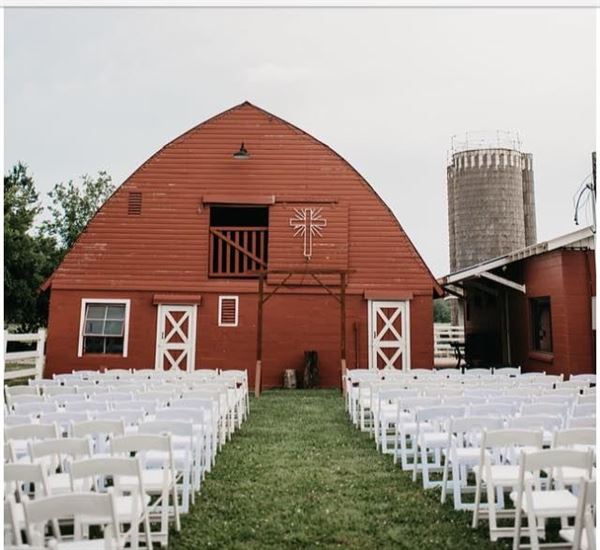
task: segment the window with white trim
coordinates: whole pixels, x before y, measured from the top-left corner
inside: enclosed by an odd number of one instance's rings
[[[83,299],[82,301],[78,357],[87,354],[107,354],[127,356],[128,325],[130,300]]]
[[[239,303],[239,296],[219,296],[218,322],[218,326],[223,327],[238,327]]]

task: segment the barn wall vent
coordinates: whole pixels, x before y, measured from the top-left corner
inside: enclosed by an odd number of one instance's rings
[[[238,316],[239,296],[220,296],[219,299],[218,325],[224,327],[234,327],[238,326]]]
[[[128,215],[140,215],[142,211],[142,192],[130,192],[128,199]]]

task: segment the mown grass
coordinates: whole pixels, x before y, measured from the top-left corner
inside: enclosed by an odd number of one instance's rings
[[[339,392],[332,390],[267,391],[259,400],[252,401],[250,418],[219,455],[216,466],[206,480],[191,512],[183,518],[181,533],[172,533],[170,549],[227,548],[328,548],[469,549],[506,548],[506,544],[490,543],[485,527],[475,530],[470,529],[470,513],[454,511],[451,504],[440,505],[438,491],[425,492],[392,462],[391,457],[378,454],[368,436],[357,432],[347,419]]]

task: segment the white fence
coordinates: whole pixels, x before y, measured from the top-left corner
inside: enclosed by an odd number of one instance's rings
[[[7,331],[4,331],[4,380],[8,380],[22,377],[33,376],[36,378],[41,378],[43,373],[45,358],[46,329],[39,329],[37,333],[23,334],[11,334]],[[17,352],[7,352],[8,342],[16,342],[32,343],[36,342],[36,350]],[[10,362],[20,363],[18,362],[34,363],[35,367],[23,368],[16,368],[15,370],[7,371],[5,366]]]
[[[434,323],[434,358],[454,358],[455,356],[454,349],[451,347],[450,342],[459,342],[464,343],[465,339],[463,326],[453,325],[445,323]]]

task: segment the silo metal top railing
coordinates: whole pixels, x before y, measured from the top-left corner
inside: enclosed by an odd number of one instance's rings
[[[451,142],[450,155],[470,150],[487,149],[508,149],[521,151],[521,140],[517,131],[509,130],[497,130],[495,131],[478,131],[466,132],[463,134],[456,134],[451,137]]]

